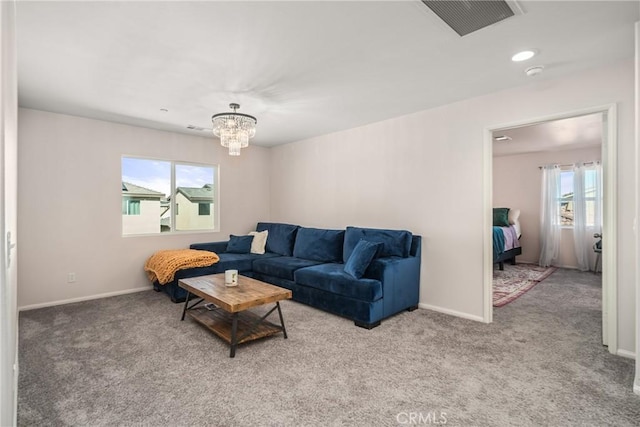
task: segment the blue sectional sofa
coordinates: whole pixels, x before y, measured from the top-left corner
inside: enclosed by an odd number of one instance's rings
[[[268,230],[266,252],[260,255],[250,253],[242,254],[226,252],[228,242],[217,242],[192,244],[189,248],[216,252],[220,258],[219,262],[209,267],[194,268],[178,271],[173,281],[165,285],[153,284],[156,290],[166,292],[174,302],[184,301],[187,292],[177,285],[180,279],[224,272],[228,269],[237,269],[240,274],[292,290],[293,300],[354,320],[355,324],[369,329],[379,325],[381,320],[404,310],[412,310],[418,307],[419,296],[421,253],[421,237],[404,230],[389,230],[353,227],[347,227],[345,231],[302,227],[297,225],[261,222],[257,224],[257,231]],[[345,266],[355,248],[361,240],[376,244],[375,255],[361,277],[357,278],[345,271]]]

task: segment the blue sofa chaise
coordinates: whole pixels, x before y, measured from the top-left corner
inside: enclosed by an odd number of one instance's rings
[[[264,254],[243,253],[226,253],[228,241],[192,244],[190,248],[215,252],[221,260],[212,266],[178,270],[173,281],[165,285],[154,283],[154,289],[168,293],[174,303],[184,301],[187,292],[177,285],[180,279],[224,272],[228,269],[237,269],[240,274],[292,290],[293,300],[354,320],[357,326],[369,329],[379,325],[381,320],[405,310],[417,309],[419,297],[421,254],[421,237],[404,230],[389,230],[354,227],[347,227],[344,231],[303,227],[289,224],[261,222],[256,227],[257,231],[269,230]],[[345,271],[345,265],[360,240],[377,244],[377,252],[360,278],[355,277]]]

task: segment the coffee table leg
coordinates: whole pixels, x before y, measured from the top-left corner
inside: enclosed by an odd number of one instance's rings
[[[284,337],[286,340],[287,338],[287,334],[285,326],[281,309],[279,302],[276,302],[277,307],[280,320]]]
[[[184,306],[183,309],[182,315],[181,317],[181,321],[183,321],[185,317],[186,312],[189,301],[190,293],[188,290],[187,293]]]
[[[235,353],[237,344],[237,333],[238,313],[236,312],[232,314],[232,323],[231,340],[231,344],[230,357],[233,358],[235,357]]]

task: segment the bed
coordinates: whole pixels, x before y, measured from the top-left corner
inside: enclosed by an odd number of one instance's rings
[[[509,261],[512,265],[516,265],[516,256],[521,255],[522,251],[520,244],[521,230],[519,220],[520,211],[518,209],[502,208],[494,208],[493,235],[493,262],[499,266],[499,270],[504,270],[504,262]]]

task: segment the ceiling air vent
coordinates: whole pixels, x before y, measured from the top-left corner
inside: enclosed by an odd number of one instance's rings
[[[199,131],[204,131],[205,129],[205,128],[193,125],[189,125],[188,124],[187,129]]]
[[[460,36],[464,36],[513,16],[522,14],[522,10],[512,1],[509,2],[501,0],[457,0],[453,1],[431,0],[421,0],[429,8]]]
[[[494,137],[495,141],[503,142],[511,141],[512,139],[512,138],[506,135],[500,135]]]

